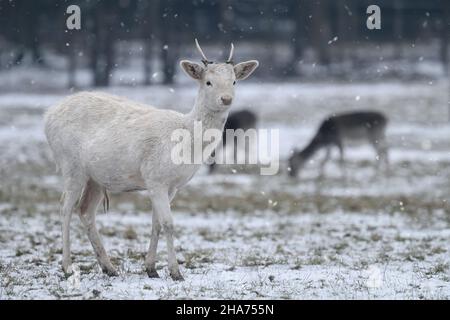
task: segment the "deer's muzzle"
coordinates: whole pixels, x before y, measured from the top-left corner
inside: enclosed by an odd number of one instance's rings
[[[221,100],[224,105],[230,105],[232,102],[232,97],[227,95],[228,96],[223,96],[222,95]]]

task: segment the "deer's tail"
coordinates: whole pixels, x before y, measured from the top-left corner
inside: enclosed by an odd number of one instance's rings
[[[106,189],[104,189],[103,192],[104,197],[103,198],[103,207],[104,213],[107,213],[109,210],[110,202],[108,194]]]

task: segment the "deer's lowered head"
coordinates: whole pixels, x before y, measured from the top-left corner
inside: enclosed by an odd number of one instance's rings
[[[291,156],[288,161],[288,168],[289,176],[293,178],[297,176],[298,172],[302,169],[309,158],[310,157],[303,152],[298,150],[294,150],[293,154]]]
[[[244,80],[257,68],[259,64],[257,60],[252,60],[236,64],[236,66],[233,62],[234,47],[232,43],[229,57],[227,61],[223,63],[216,63],[209,60],[204,53],[196,38],[195,42],[202,57],[202,64],[186,60],[182,60],[180,64],[183,70],[192,78],[198,81],[200,87],[199,94],[197,98],[197,103],[203,106],[213,112],[224,112],[229,110],[234,97],[234,86],[238,80]]]
[[[295,149],[292,154],[288,161],[289,175],[293,178],[295,178],[303,168],[310,158],[320,149],[326,146],[327,144],[322,138],[320,131],[302,151]]]

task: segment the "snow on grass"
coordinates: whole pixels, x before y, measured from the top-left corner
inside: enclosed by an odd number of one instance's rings
[[[151,232],[150,204],[145,192],[111,195],[111,212],[98,215],[98,226],[113,263],[122,273],[115,279],[101,274],[90,244],[75,214],[72,226],[73,257],[80,274],[66,279],[61,270],[61,244],[59,206],[61,179],[57,174],[43,132],[43,114],[46,108],[60,100],[68,91],[42,94],[11,93],[0,96],[0,299],[70,299],[138,299],[205,298],[308,299],[312,298],[409,299],[450,299],[450,206],[450,150],[446,83],[441,81],[431,85],[420,83],[346,84],[265,84],[249,83],[237,87],[235,110],[249,108],[260,116],[259,128],[280,129],[281,172],[277,175],[268,177],[259,176],[259,166],[218,166],[217,174],[209,175],[204,167],[176,197],[173,204],[176,231],[175,244],[185,282],[174,283],[168,275],[164,237],[160,242],[157,266],[161,279],[148,279],[142,267]],[[331,113],[363,108],[384,111],[390,119],[388,130],[391,170],[388,174],[377,174],[374,168],[374,153],[369,146],[350,146],[346,151],[346,181],[335,159],[328,164],[324,177],[318,178],[318,153],[295,180],[286,176],[286,161],[292,149],[305,146],[324,117]],[[180,85],[174,87],[154,86],[146,88],[108,88],[110,92],[153,104],[187,112],[195,99],[195,87]]]
[[[148,279],[143,269],[143,261],[150,235],[150,214],[136,213],[125,215],[115,212],[99,216],[99,227],[114,263],[120,268],[121,276],[112,279],[100,272],[87,239],[78,221],[74,222],[73,253],[75,262],[80,270],[79,279],[65,278],[60,268],[59,218],[57,213],[39,213],[25,218],[20,214],[5,214],[0,229],[4,243],[0,252],[2,259],[0,267],[1,283],[0,298],[124,298],[128,299],[219,298],[229,299],[258,298],[292,299],[297,298],[361,298],[365,299],[390,298],[449,298],[448,252],[450,248],[447,240],[450,235],[444,226],[431,226],[424,228],[413,219],[400,214],[387,215],[374,213],[352,214],[347,213],[284,215],[268,211],[243,214],[228,211],[211,214],[176,212],[177,253],[186,282],[174,283],[168,275],[164,242],[161,243],[157,266],[161,279]],[[135,230],[135,236],[130,237],[129,229]]]

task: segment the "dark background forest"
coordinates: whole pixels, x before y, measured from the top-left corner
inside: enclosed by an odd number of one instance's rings
[[[193,58],[198,58],[194,50],[194,38],[198,38],[204,47],[220,48],[211,52],[215,59],[225,58],[231,41],[237,45],[237,56],[242,59],[255,56],[263,62],[257,76],[277,79],[295,77],[306,78],[316,76],[345,78],[381,59],[409,59],[413,62],[421,56],[413,56],[420,46],[429,47],[426,58],[442,63],[444,73],[448,72],[450,19],[450,0],[344,0],[340,1],[324,0],[280,0],[276,1],[262,0],[175,0],[159,1],[122,0],[58,1],[0,0],[0,72],[26,65],[42,68],[55,68],[50,52],[64,58],[62,66],[67,72],[69,86],[77,86],[75,72],[80,69],[88,70],[91,75],[91,86],[109,86],[113,72],[135,58],[136,51],[131,50],[131,43],[139,43],[137,53],[140,57],[142,77],[139,84],[148,85],[156,81],[152,75],[161,72],[160,83],[173,84],[179,58],[189,55]],[[366,26],[367,8],[372,3],[381,7],[382,30],[368,30]],[[71,3],[81,7],[81,30],[67,30],[66,25],[67,14],[66,9]],[[314,65],[314,73],[302,68],[302,64]],[[390,52],[381,52],[388,47]]]

